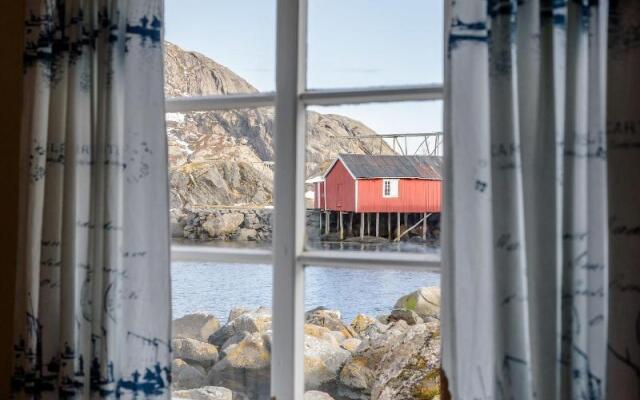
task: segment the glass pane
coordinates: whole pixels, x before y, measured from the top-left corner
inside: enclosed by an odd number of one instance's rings
[[[308,85],[310,89],[436,83],[443,83],[443,36],[444,2],[439,0],[309,0],[308,15]]]
[[[363,269],[349,269],[318,267],[306,267],[305,272],[305,378],[306,390],[322,391],[335,399],[434,399],[439,393],[440,340],[440,275],[428,272]]]
[[[173,238],[189,244],[203,243],[220,246],[236,246],[269,247],[271,240],[271,217],[273,206],[273,150],[272,141],[274,113],[272,108],[260,108],[204,112],[166,113],[166,120],[169,149],[170,187],[170,209]]]
[[[172,267],[172,300],[173,314],[172,333],[173,363],[172,398],[198,399],[202,398],[223,399],[232,398],[269,399],[270,385],[271,304],[272,292],[272,268],[268,265],[255,265],[173,262]]]
[[[199,0],[165,0],[166,31],[165,38],[167,43],[165,59],[166,92],[168,97],[245,93],[260,91],[273,91],[275,87],[275,20],[276,0],[225,0],[221,1]]]
[[[307,113],[306,191],[307,211],[307,246],[312,248],[363,251],[388,251],[437,252],[439,247],[441,192],[442,130],[442,101],[426,102],[384,103],[330,107],[309,107]]]

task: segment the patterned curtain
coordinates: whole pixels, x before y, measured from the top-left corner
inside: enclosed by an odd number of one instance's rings
[[[605,135],[605,97],[608,8],[607,0],[451,0],[448,18],[447,99],[446,195],[443,247],[443,365],[454,399],[604,399],[606,392],[608,265],[607,158]],[[617,400],[631,397],[608,397]]]
[[[164,126],[163,64],[162,59],[163,0],[26,0],[22,153],[21,223],[15,329],[13,387],[17,398],[168,398],[170,379],[170,299],[167,167],[167,148]]]

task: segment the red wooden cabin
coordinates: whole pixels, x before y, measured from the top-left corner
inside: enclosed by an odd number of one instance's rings
[[[442,176],[441,171],[442,158],[435,156],[369,155],[341,154],[324,174],[324,182],[314,183],[315,200],[314,205],[324,210],[363,213],[378,212],[417,213],[441,213]]]

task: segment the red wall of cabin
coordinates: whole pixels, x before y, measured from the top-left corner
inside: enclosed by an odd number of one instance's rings
[[[435,180],[413,179],[399,179],[398,186],[398,197],[392,198],[387,198],[383,197],[382,186],[383,179],[360,179],[358,182],[358,212],[441,212],[441,188],[442,182]]]
[[[348,171],[340,160],[338,160],[325,178],[326,194],[326,208],[330,210],[351,211],[355,211],[355,180]]]

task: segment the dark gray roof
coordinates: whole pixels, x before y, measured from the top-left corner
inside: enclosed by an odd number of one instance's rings
[[[438,156],[415,156],[393,155],[369,155],[347,154],[340,154],[340,157],[351,172],[356,178],[414,178],[436,180],[442,180],[442,157]]]

